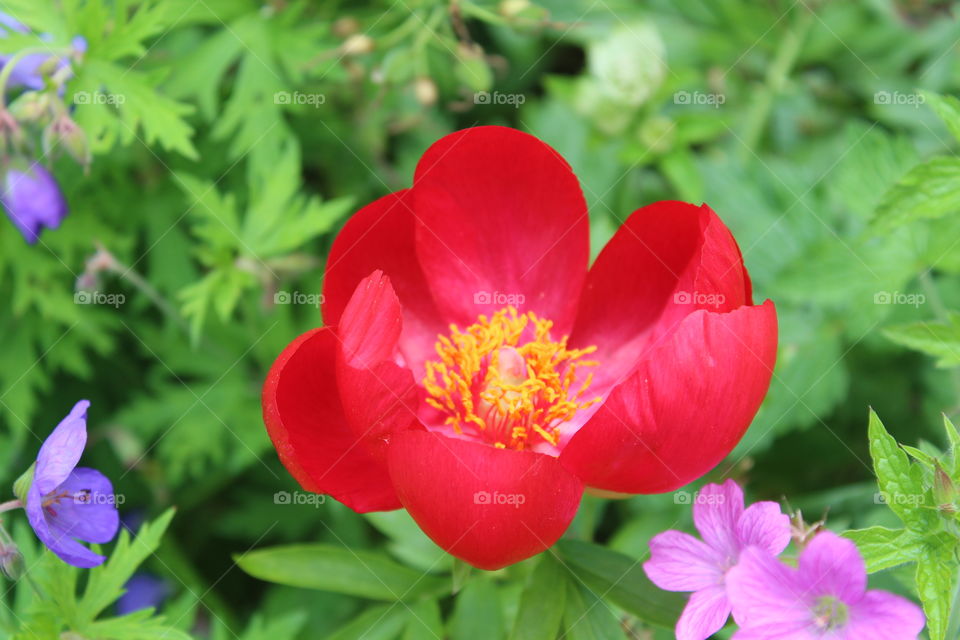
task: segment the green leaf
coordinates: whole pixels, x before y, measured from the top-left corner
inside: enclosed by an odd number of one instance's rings
[[[440,608],[437,602],[431,599],[425,599],[410,606],[408,612],[408,623],[403,635],[403,640],[435,640],[443,638],[444,631]]]
[[[510,640],[553,640],[558,637],[564,611],[566,590],[561,588],[567,577],[567,572],[551,552],[543,553],[536,567],[529,577],[521,596],[519,608]]]
[[[250,575],[265,581],[292,586],[330,591],[367,598],[385,600],[412,600],[428,594],[440,595],[449,589],[449,580],[434,576],[427,576],[396,563],[380,554],[321,544],[301,544],[260,549],[235,557],[237,564]]]
[[[505,625],[498,592],[492,581],[480,576],[476,576],[468,582],[456,598],[449,625],[449,640],[501,640],[505,635]]]
[[[887,230],[919,219],[936,219],[960,210],[960,158],[952,157],[935,157],[911,170],[887,192],[877,209],[873,223],[878,230]]]
[[[921,538],[913,532],[906,529],[893,530],[878,526],[866,529],[846,531],[843,536],[852,540],[857,546],[866,563],[868,573],[873,573],[904,564],[916,561],[922,548],[921,543]]]
[[[946,640],[947,625],[950,613],[950,605],[955,591],[958,566],[954,548],[943,544],[935,545],[928,544],[919,558],[916,576],[917,591],[922,601],[928,629],[931,640]],[[956,540],[952,538],[952,545],[956,546]]]
[[[949,452],[953,465],[951,476],[956,477],[960,472],[960,433],[950,419],[945,414],[943,417],[944,422],[944,426],[947,436]]]
[[[598,597],[596,593],[589,588],[576,583],[568,578],[566,593],[566,605],[564,609],[564,623],[565,633],[563,637],[572,640],[623,640],[625,633],[621,628],[618,619],[604,599]]]
[[[403,607],[393,604],[371,607],[329,636],[327,640],[393,640],[398,637],[407,621],[407,611]]]
[[[672,630],[686,603],[686,598],[679,594],[660,590],[645,575],[640,560],[594,544],[573,540],[561,540],[556,547],[566,567],[589,588],[604,595],[604,599],[611,602],[648,623]]]
[[[887,505],[910,529],[923,533],[927,532],[934,517],[933,512],[925,508],[927,490],[923,487],[920,467],[914,467],[896,441],[886,430],[876,413],[871,410],[868,430],[870,445],[870,451],[878,481],[879,494]]]
[[[121,530],[120,537],[114,550],[106,563],[91,570],[84,594],[79,603],[79,611],[88,620],[92,620],[124,593],[124,586],[140,565],[158,549],[161,540],[175,513],[175,509],[169,509],[153,522],[143,524],[135,538],[131,540],[127,529]]]
[[[947,127],[956,140],[960,141],[960,100],[953,96],[945,95],[941,95],[927,91],[922,91],[921,93],[925,99],[944,122]]]
[[[99,620],[83,627],[84,637],[96,638],[106,640],[191,640],[191,636],[185,632],[167,625],[162,617],[151,617],[153,609],[145,609],[120,617]],[[70,636],[61,634],[62,639]]]
[[[946,322],[934,321],[914,323],[887,328],[884,333],[888,338],[897,343],[937,358],[936,366],[944,368],[960,365],[960,314],[952,312]]]

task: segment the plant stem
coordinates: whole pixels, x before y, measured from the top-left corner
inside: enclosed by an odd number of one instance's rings
[[[0,503],[0,513],[12,510],[23,507],[23,505],[19,499],[15,499],[6,502]]]

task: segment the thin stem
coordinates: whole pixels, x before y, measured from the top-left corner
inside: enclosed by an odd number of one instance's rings
[[[22,502],[18,499],[14,499],[6,502],[0,503],[0,513],[13,510],[18,508],[22,508],[23,506]]]

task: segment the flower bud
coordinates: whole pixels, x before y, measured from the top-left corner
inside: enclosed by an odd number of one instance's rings
[[[933,494],[938,510],[949,515],[956,513],[957,509],[957,505],[958,491],[953,481],[947,473],[938,465],[934,474]]]
[[[0,572],[7,576],[11,580],[17,581],[24,573],[24,559],[22,554],[15,545],[0,543]]]
[[[77,163],[86,168],[90,164],[92,157],[85,133],[66,113],[62,113],[43,131],[42,140],[44,154],[51,154],[61,145]]]
[[[420,76],[414,82],[414,93],[419,103],[424,106],[431,106],[436,103],[438,96],[438,91],[435,83],[429,76]]]
[[[341,48],[344,55],[360,55],[368,53],[374,50],[375,44],[374,40],[365,34],[354,34],[347,38]]]
[[[56,181],[46,168],[36,162],[30,164],[25,158],[17,158],[8,162],[3,173],[0,200],[7,214],[20,231],[28,243],[32,244],[36,242],[42,229],[58,227],[68,212],[67,203]]]
[[[34,91],[26,91],[10,104],[9,110],[12,115],[17,121],[25,123],[41,123],[45,121],[49,114],[50,104],[50,96],[46,93]]]

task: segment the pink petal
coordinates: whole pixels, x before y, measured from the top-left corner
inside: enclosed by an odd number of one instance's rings
[[[730,560],[734,560],[739,550],[737,543],[737,526],[744,509],[744,500],[743,491],[735,481],[729,479],[721,485],[709,484],[700,489],[693,506],[693,516],[696,527],[704,541],[710,546],[719,551]]]
[[[724,626],[730,614],[731,608],[723,586],[714,586],[693,593],[688,602],[677,624],[676,631],[676,640],[705,640]]]
[[[779,504],[772,502],[758,502],[753,504],[744,511],[737,525],[737,535],[740,547],[755,546],[760,547],[774,555],[779,555],[789,544],[791,537],[790,517],[782,512]]]
[[[924,627],[925,619],[920,607],[904,598],[884,591],[868,591],[860,601],[851,606],[849,613],[849,622],[846,628],[845,640],[915,640]]]
[[[823,635],[814,634],[806,623],[793,623],[789,624],[776,623],[759,627],[742,628],[733,635],[732,640],[823,640]]]
[[[812,620],[812,598],[807,597],[799,580],[798,572],[784,564],[768,552],[756,547],[750,547],[742,552],[738,565],[727,572],[725,581],[735,620],[742,627],[753,627],[769,625],[788,626],[801,622],[808,623]]]
[[[824,531],[816,536],[802,553],[799,560],[800,583],[809,595],[830,595],[848,603],[855,602],[862,598],[866,588],[866,570],[864,562],[855,544],[851,541],[828,531]]]
[[[650,542],[651,557],[643,566],[648,577],[661,589],[672,591],[697,591],[721,584],[723,576],[721,566],[724,558],[705,543],[690,535],[679,531],[669,530],[655,536]]]

